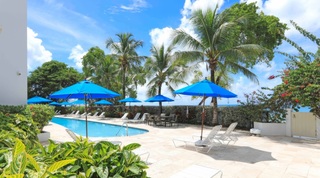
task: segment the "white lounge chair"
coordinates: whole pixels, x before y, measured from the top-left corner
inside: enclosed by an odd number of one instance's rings
[[[142,113],[136,113],[135,118],[134,116],[133,120],[139,120],[139,118],[141,114]]]
[[[136,119],[138,120],[132,119],[134,120],[128,120],[124,122],[131,123],[144,123],[149,116],[149,113],[144,113],[142,117],[140,118],[142,119]]]
[[[79,112],[81,111],[77,110],[74,114],[76,116],[80,116]]]
[[[75,142],[77,140],[81,138],[79,137],[72,131],[68,129],[66,129],[66,131],[71,137]],[[92,142],[107,141],[115,145],[122,145],[122,142],[120,141],[116,141],[104,140],[100,140],[94,141],[88,140]]]
[[[123,120],[127,120],[128,118],[127,119],[128,113],[124,113],[124,115],[120,118]]]
[[[79,114],[80,119],[81,117],[85,117],[87,114],[87,112],[82,113],[80,116]]]
[[[93,117],[96,117],[97,116],[99,112],[95,112],[93,115]]]
[[[172,140],[176,148],[177,146],[176,142],[183,142],[185,147],[189,144],[195,146],[196,151],[198,151],[200,149],[207,147],[209,148],[207,152],[207,153],[211,150],[214,145],[218,145],[220,142],[215,141],[214,137],[215,138],[222,127],[222,125],[218,125],[214,127],[213,128],[207,136],[201,140],[197,139],[194,138],[196,137],[186,138],[175,138]]]
[[[105,118],[105,112],[103,112],[99,115],[98,116],[98,117],[103,118]]]
[[[231,141],[234,141],[234,143],[239,139],[236,136],[232,135],[232,133],[236,127],[238,123],[237,122],[233,122],[235,123],[230,124],[226,131],[222,134],[221,135],[217,135],[217,137],[213,138],[218,141],[222,144],[224,144],[228,145]]]

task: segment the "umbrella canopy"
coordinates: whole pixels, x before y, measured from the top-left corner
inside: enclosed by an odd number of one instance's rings
[[[213,97],[221,97],[228,98],[237,97],[237,95],[205,79],[206,80],[201,81],[186,87],[182,88],[173,92],[176,94],[180,94],[194,96]],[[203,130],[205,114],[204,107],[204,102],[203,103],[202,119],[201,134],[200,138],[202,141]]]
[[[199,82],[183,88],[178,90],[174,91],[175,94],[181,94],[195,96],[200,96],[215,97],[219,97],[228,98],[237,97],[237,95],[215,84],[205,79],[205,80]]]
[[[50,95],[50,98],[71,99],[70,98],[84,99],[89,98],[111,98],[115,97],[120,96],[120,94],[93,83],[89,81],[84,80],[75,84],[58,91]]]
[[[149,102],[159,102],[160,112],[161,115],[162,111],[162,102],[170,102],[174,101],[174,100],[167,97],[159,94],[159,95],[154,96],[144,101]]]
[[[56,102],[52,102],[50,103],[49,104],[49,105],[54,106],[61,106],[61,103]]]
[[[121,100],[118,101],[121,102],[130,102],[128,103],[135,102],[141,102],[141,101],[134,98],[129,97]]]
[[[158,95],[154,96],[144,101],[147,102],[169,102],[174,101],[174,100],[162,95]]]
[[[96,102],[95,103],[95,104],[100,105],[110,105],[114,104],[106,100],[101,100]]]
[[[85,80],[75,84],[58,91],[50,95],[50,98],[54,98],[69,99],[71,98],[84,99],[85,103],[85,112],[87,112],[87,99],[98,98],[111,98],[116,97],[121,95],[111,90],[110,90],[86,80]],[[86,127],[86,138],[88,138],[88,128],[87,115],[85,115]]]
[[[39,96],[35,96],[35,97],[30,98],[27,100],[27,104],[35,104],[44,103],[48,103],[52,102],[52,100],[44,98]]]

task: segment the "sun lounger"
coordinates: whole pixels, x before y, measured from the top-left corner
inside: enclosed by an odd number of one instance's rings
[[[149,117],[149,113],[144,113],[141,119],[135,120],[128,120],[124,122],[128,123],[144,123]]]
[[[71,137],[75,142],[77,140],[81,138],[79,137],[75,134],[75,133],[68,129],[66,129],[66,131]],[[115,145],[122,145],[122,142],[121,141],[117,141],[103,140],[98,140],[93,142],[106,141],[107,141]],[[92,142],[94,141],[88,140]]]
[[[222,127],[222,125],[218,125],[214,127],[213,128],[210,132],[203,140],[195,139],[195,137],[187,138],[175,138],[172,140],[176,148],[177,146],[176,142],[183,142],[185,147],[190,144],[191,145],[195,146],[196,151],[198,151],[200,149],[205,148],[207,147],[208,149],[207,154],[213,147],[213,146],[217,145],[221,142],[217,142],[214,138],[215,138]]]
[[[79,114],[80,119],[81,117],[85,117],[87,114],[87,112],[82,113],[80,116]]]
[[[105,118],[105,112],[103,112],[99,115],[97,116],[100,118]]]
[[[212,178],[218,175],[220,175],[220,178],[222,178],[223,173],[222,172],[221,170],[207,167],[205,166],[196,165],[192,165],[187,167],[182,170],[171,176],[169,177],[172,178],[208,178]]]
[[[93,117],[96,117],[97,116],[99,112],[95,112],[93,115]]]
[[[123,120],[127,120],[128,118],[127,119],[128,113],[124,113],[124,115],[120,118]]]
[[[232,135],[232,133],[236,127],[238,123],[237,122],[233,122],[235,123],[230,124],[226,131],[222,134],[221,135],[217,135],[217,137],[213,138],[218,141],[222,144],[229,145],[230,142],[233,141],[234,141],[234,143],[239,139],[236,136]]]

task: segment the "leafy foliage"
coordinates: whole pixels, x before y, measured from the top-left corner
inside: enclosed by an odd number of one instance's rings
[[[105,177],[124,177],[143,178],[147,177],[145,169],[148,168],[145,162],[141,161],[139,156],[131,151],[141,146],[138,144],[134,143],[124,146],[122,149],[118,146],[106,141],[101,141],[97,143],[90,142],[86,139],[79,138],[76,142],[69,142],[58,144],[51,141],[48,146],[42,146],[39,142],[35,147],[31,149],[23,144],[19,139],[15,140],[11,147],[1,147],[0,154],[0,171],[1,177],[11,177],[15,176],[20,177],[69,177],[88,177],[92,178]]]
[[[117,42],[110,38],[106,40],[106,47],[112,51],[112,58],[113,58],[119,61],[120,69],[118,74],[121,78],[122,95],[123,97],[127,97],[127,93],[126,93],[128,86],[130,89],[130,85],[143,84],[145,83],[145,80],[140,70],[142,70],[141,63],[145,58],[144,56],[139,56],[137,52],[136,53],[136,49],[143,46],[143,42],[139,40],[134,39],[132,34],[130,33],[121,33],[116,35],[119,41]],[[132,75],[131,77],[129,76]]]
[[[174,43],[187,47],[187,51],[179,52],[185,59],[193,59],[189,62],[205,62],[210,72],[210,80],[218,85],[223,76],[230,74],[242,73],[254,82],[258,82],[257,77],[248,69],[260,62],[264,62],[268,63],[273,57],[272,51],[275,46],[279,45],[283,36],[286,26],[280,23],[278,18],[255,14],[257,9],[256,4],[249,4],[244,3],[242,4],[233,6],[220,13],[217,12],[218,6],[214,10],[208,9],[206,11],[198,10],[194,11],[190,19],[196,35],[192,35],[181,29],[175,31],[174,36]],[[218,111],[216,98],[212,98],[213,106],[213,122],[217,124]],[[263,31],[259,28],[265,28]]]
[[[28,142],[33,140],[37,140],[37,135],[39,131],[36,125],[33,121],[30,115],[17,114],[13,114],[0,112],[0,135],[7,135],[11,136],[15,138],[18,138],[24,141],[24,142]]]
[[[42,131],[42,130],[49,122],[55,114],[54,111],[54,107],[47,105],[35,104],[37,105],[27,105],[26,110],[29,110],[26,112],[30,112],[31,114],[31,116],[34,122],[36,123],[39,130]]]
[[[38,96],[47,97],[53,92],[57,91],[63,88],[73,84],[83,79],[82,75],[73,68],[68,66],[64,63],[56,61],[53,60],[42,64],[42,66],[37,68],[36,70],[32,71],[28,77],[28,97]]]
[[[300,54],[298,56],[294,56],[281,52],[290,59],[287,63],[287,68],[278,76],[282,78],[282,83],[274,88],[275,92],[274,95],[279,98],[287,102],[294,108],[301,106],[306,106],[311,108],[311,112],[313,112],[316,116],[320,117],[320,39],[298,26],[295,22],[291,21],[294,27],[303,35],[312,41],[316,43],[318,47],[318,51],[314,53],[313,52],[309,52],[301,47],[297,44],[289,39],[286,38],[286,41],[298,50]]]
[[[252,122],[256,121],[263,122],[267,122],[278,123],[284,121],[286,116],[286,108],[288,108],[284,105],[283,100],[279,100],[278,98],[274,98],[272,94],[268,95],[264,92],[259,90],[260,91],[255,91],[249,94],[245,94],[246,101],[242,101],[238,100],[239,104],[240,102],[241,107],[239,107],[243,114],[243,117],[248,120]]]

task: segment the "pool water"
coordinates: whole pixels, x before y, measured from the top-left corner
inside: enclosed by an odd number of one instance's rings
[[[91,137],[112,137],[129,136],[141,134],[148,132],[148,130],[130,127],[127,128],[125,125],[123,126],[111,124],[102,123],[98,122],[88,121],[88,136]],[[72,119],[67,118],[53,117],[51,121],[52,122],[61,125],[78,134],[84,137],[86,136],[86,125],[84,120],[80,120]]]

